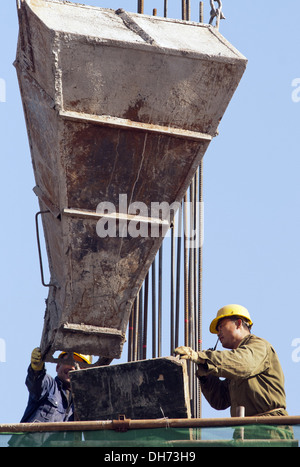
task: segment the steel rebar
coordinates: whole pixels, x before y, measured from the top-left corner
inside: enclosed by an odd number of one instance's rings
[[[156,272],[155,259],[152,264],[152,316],[152,358],[156,358]]]
[[[163,244],[162,244],[159,251],[159,264],[158,285],[158,340],[158,348],[157,353],[158,357],[162,357],[162,286],[163,264]]]
[[[138,0],[138,13],[143,14],[144,14],[144,0]]]

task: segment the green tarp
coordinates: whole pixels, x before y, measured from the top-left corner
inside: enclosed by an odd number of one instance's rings
[[[22,433],[12,434],[4,433],[0,434],[0,447],[103,447],[110,456],[113,449],[122,448],[163,448],[163,452],[175,452],[177,448],[188,448],[187,453],[195,452],[195,448],[206,447],[242,447],[255,446],[272,447],[276,446],[285,447],[298,447],[298,441],[300,437],[300,425],[292,427],[280,426],[251,425],[243,427],[201,428],[164,428],[129,430],[123,433],[107,430],[66,432]]]

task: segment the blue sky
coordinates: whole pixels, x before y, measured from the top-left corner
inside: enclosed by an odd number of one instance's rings
[[[220,135],[214,139],[205,156],[204,169],[205,230],[203,276],[203,348],[214,346],[215,337],[209,334],[208,325],[220,307],[229,303],[239,303],[247,307],[254,322],[253,333],[270,341],[278,352],[285,375],[288,409],[290,415],[300,415],[300,362],[296,361],[300,354],[300,331],[298,327],[300,300],[300,246],[299,129],[300,107],[300,60],[299,0],[276,1],[272,4],[256,0],[242,2],[223,0],[223,9],[227,21],[222,21],[220,32],[250,60],[245,75],[220,125]],[[35,186],[21,101],[13,62],[15,58],[18,28],[15,0],[4,0],[0,6],[0,69],[1,201],[1,222],[0,367],[0,423],[19,422],[25,408],[28,395],[24,383],[32,349],[40,343],[47,290],[41,286],[35,235],[34,215],[38,210],[37,200],[31,189]],[[90,0],[80,2],[101,7],[120,8],[136,11],[137,0]],[[158,8],[158,14],[162,15],[162,0],[145,0],[145,14],[151,14],[154,7]],[[169,16],[179,18],[181,0],[169,0]],[[228,416],[228,411],[216,412],[203,402],[203,417]],[[198,21],[198,1],[192,1],[192,20]],[[209,20],[209,1],[205,0],[205,23]],[[55,365],[47,364],[48,371],[55,375]]]

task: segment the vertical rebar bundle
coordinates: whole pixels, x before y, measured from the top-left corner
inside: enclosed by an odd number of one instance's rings
[[[184,198],[181,211],[176,217],[170,233],[170,240],[163,251],[163,245],[154,261],[132,309],[128,333],[128,361],[134,361],[143,359],[160,357],[173,352],[178,345],[186,345],[198,350],[202,349],[202,237],[197,248],[191,247],[190,243],[196,230],[201,234],[203,229],[201,211],[197,208],[203,204],[203,166],[202,161]],[[189,372],[192,412],[194,417],[201,417],[201,395],[200,386],[193,367],[189,364]],[[191,20],[191,0],[182,0],[182,20]],[[144,0],[138,0],[138,13],[144,14]],[[203,2],[199,2],[199,21],[203,23]],[[164,0],[164,18],[168,13],[168,0]],[[153,15],[157,15],[157,10],[153,8]],[[148,314],[151,305],[152,317]],[[151,290],[149,285],[151,279]]]
[[[203,169],[201,163],[182,203],[182,209],[177,215],[168,238],[164,242],[149,272],[134,304],[129,324],[128,337],[128,361],[133,361],[170,355],[178,345],[185,345],[201,351],[202,335],[202,242],[201,233],[203,229],[201,212],[202,202],[202,189]],[[194,367],[189,368],[190,378],[190,388],[192,400],[192,411],[195,417],[200,417],[200,390],[198,382],[194,375]],[[190,244],[194,241],[194,233],[197,229],[200,234],[199,247]]]

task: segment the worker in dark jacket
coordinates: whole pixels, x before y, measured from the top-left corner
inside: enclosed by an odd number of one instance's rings
[[[64,362],[70,356],[63,351],[58,358],[62,361],[58,363],[56,369],[58,375],[54,378],[47,374],[42,358],[40,349],[37,348],[33,350],[26,380],[26,385],[29,391],[29,398],[27,407],[20,423],[60,422],[65,422],[74,420],[74,411],[72,397],[70,389],[70,379],[69,372],[76,369],[75,362],[80,365],[83,362],[90,364],[92,360],[90,356],[74,353],[73,354],[74,363]]]

